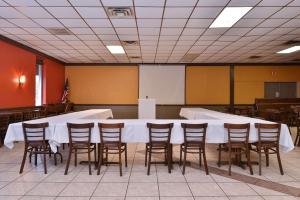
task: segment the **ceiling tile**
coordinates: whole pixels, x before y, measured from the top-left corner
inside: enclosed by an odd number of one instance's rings
[[[268,34],[273,35],[283,35],[288,33],[296,29],[292,28],[275,28],[275,29],[268,33]]]
[[[20,27],[39,27],[41,26],[37,24],[30,19],[9,19],[10,22],[15,24],[19,26]]]
[[[80,17],[75,10],[71,7],[45,7],[49,12],[57,18],[80,18]]]
[[[95,27],[93,28],[101,27],[105,27],[109,28],[112,27],[112,26],[109,20],[107,19],[87,19],[85,20],[90,27]]]
[[[185,28],[182,34],[183,35],[190,35],[199,36],[206,30],[204,29],[190,28]]]
[[[197,35],[181,35],[179,39],[182,40],[190,40],[195,41],[200,37]]]
[[[249,11],[243,18],[267,18],[275,13],[282,8],[280,7],[255,7]]]
[[[42,28],[25,28],[23,29],[32,34],[38,34],[36,35],[43,34],[50,34],[46,29]]]
[[[189,19],[186,27],[198,28],[201,27],[201,28],[204,27],[209,27],[210,25],[213,21],[213,19]]]
[[[167,18],[189,18],[190,15],[193,9],[193,7],[166,7],[164,12],[164,16],[162,17]]]
[[[252,29],[250,28],[230,28],[224,35],[240,36],[243,36],[244,35]]]
[[[4,18],[24,18],[24,15],[23,15],[19,12],[14,9],[15,8],[9,7],[0,7],[0,16]]]
[[[273,18],[293,18],[300,14],[300,7],[285,7],[283,8],[279,11],[270,17]]]
[[[159,35],[160,31],[160,28],[139,28],[138,30],[140,35]]]
[[[258,4],[261,0],[249,0],[245,1],[237,0],[231,0],[228,5],[229,6],[238,6],[242,7],[247,6],[254,6]]]
[[[83,18],[107,18],[107,16],[105,12],[104,8],[100,7],[75,7],[75,8]]]
[[[139,18],[162,18],[163,10],[163,8],[161,7],[136,7],[135,11],[136,13],[136,17]]]
[[[224,33],[229,29],[227,28],[218,28],[214,29],[207,29],[204,33],[204,35],[220,35]]]
[[[125,27],[123,28],[130,27],[136,27],[136,21],[133,19],[111,19],[111,21],[114,27]]]
[[[58,27],[56,28],[63,27],[63,26],[58,20],[54,19],[35,19],[33,20],[42,26],[43,27],[48,27],[46,28],[54,27]]]
[[[187,19],[163,19],[163,22],[162,27],[184,27],[187,21]]]
[[[277,27],[288,21],[288,19],[268,19],[264,21],[257,26],[259,27]]]
[[[73,32],[75,34],[93,34],[93,31],[89,28],[69,28],[69,30]]]
[[[15,27],[17,26],[11,23],[6,20],[2,19],[0,19],[0,27]]]
[[[115,34],[115,32],[113,28],[92,28],[93,31],[97,34]]]
[[[139,27],[160,27],[161,25],[161,19],[137,19],[138,28]]]
[[[44,6],[71,6],[68,2],[67,0],[36,0],[37,2]]]
[[[286,23],[281,26],[283,27],[289,27],[300,28],[300,20],[298,19],[292,19]]]
[[[74,6],[102,6],[99,0],[83,0],[85,1],[81,0],[69,0],[70,3]]]
[[[199,0],[197,6],[226,6],[229,1],[230,0],[208,0],[210,1],[204,0]]]
[[[263,0],[257,5],[260,6],[284,6],[288,4],[288,3],[292,1],[293,0]]]
[[[288,6],[300,6],[300,0],[296,0],[292,1],[289,5],[288,3]]]
[[[150,0],[152,1],[146,0],[134,0],[135,6],[139,6],[146,7],[146,6],[151,7],[160,6],[158,7],[163,7],[165,3],[165,0]]]
[[[18,10],[25,15],[31,18],[53,18],[46,10],[41,7],[17,7]]]
[[[132,0],[101,0],[104,6],[133,6]]]
[[[57,35],[57,37],[65,41],[78,41],[79,39],[74,35]]]
[[[7,3],[13,6],[38,6],[38,4],[33,0],[5,0]]]
[[[17,34],[15,35],[20,34],[29,34],[27,32],[20,28],[3,28],[1,29],[7,32],[13,34]]]
[[[116,32],[119,34],[128,34],[128,35],[132,34],[137,35],[137,29],[135,28],[116,28]]]
[[[169,35],[169,36],[173,35],[177,35],[181,34],[182,30],[182,28],[162,28],[161,31],[161,35]]]
[[[192,14],[191,18],[213,18],[217,17],[222,10],[224,8],[220,7],[196,7]]]
[[[66,27],[88,27],[86,23],[81,19],[59,19],[59,21],[63,23]]]
[[[271,31],[273,28],[256,28],[252,29],[249,33],[246,34],[249,35],[262,35],[266,34],[266,33]]]
[[[244,28],[255,27],[263,21],[265,20],[263,19],[243,19],[239,20],[235,25],[234,23],[234,27],[242,27]]]
[[[185,7],[190,6],[195,6],[195,5],[197,1],[198,0],[183,0],[185,1],[181,0],[167,0],[166,5],[167,6],[174,6],[183,7],[181,6]]]

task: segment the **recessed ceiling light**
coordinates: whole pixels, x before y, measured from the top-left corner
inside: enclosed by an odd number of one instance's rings
[[[125,52],[122,46],[116,45],[110,45],[106,46],[111,53],[114,54],[125,54]]]
[[[215,28],[230,27],[232,26],[248,12],[253,8],[251,7],[226,7],[219,15],[214,21],[211,25],[210,28]]]
[[[293,53],[291,52],[299,51],[300,50],[300,46],[296,46],[292,47],[282,50],[276,53],[282,54]]]

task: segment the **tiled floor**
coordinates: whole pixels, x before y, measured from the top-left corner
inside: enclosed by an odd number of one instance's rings
[[[189,156],[188,159],[192,162],[192,166],[186,168],[186,173],[183,177],[180,166],[175,164],[171,174],[167,173],[167,167],[163,165],[152,165],[150,177],[146,175],[146,169],[144,166],[144,144],[130,144],[128,160],[129,164],[127,168],[123,167],[123,177],[119,176],[118,165],[103,166],[101,170],[101,175],[97,176],[95,170],[92,175],[88,176],[88,167],[84,165],[79,165],[75,168],[72,161],[70,167],[69,174],[65,176],[64,171],[65,163],[54,166],[52,157],[48,161],[48,175],[43,174],[43,165],[40,159],[37,167],[31,164],[27,160],[23,174],[18,173],[23,150],[23,143],[18,143],[14,149],[0,148],[0,199],[10,200],[11,199],[44,200],[53,199],[64,200],[68,199],[73,200],[84,200],[88,199],[95,200],[193,200],[251,200],[261,199],[272,200],[281,199],[279,200],[300,199],[299,197],[288,195],[289,194],[300,194],[300,148],[298,147],[293,151],[282,155],[283,164],[285,175],[280,175],[277,162],[276,157],[271,156],[270,167],[263,166],[263,175],[258,177],[258,167],[254,165],[254,171],[255,175],[251,176],[248,169],[244,170],[237,167],[233,167],[233,177],[227,177],[227,165],[223,166],[219,169],[216,165],[216,161],[217,153],[215,145],[207,145],[208,163],[212,172],[206,176],[203,170],[199,170],[196,156]],[[178,147],[174,151],[175,159],[178,159]],[[258,159],[254,152],[251,156],[253,160]],[[67,157],[67,149],[63,152],[65,160]],[[85,155],[78,157],[82,160],[86,159]],[[283,186],[288,186],[285,191]],[[277,183],[282,185],[273,185]]]

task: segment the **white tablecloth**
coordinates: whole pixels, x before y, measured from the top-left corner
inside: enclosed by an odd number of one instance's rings
[[[182,108],[180,112],[180,116],[190,120],[198,120],[207,121],[209,124],[207,132],[208,132],[207,136],[215,135],[212,139],[211,143],[217,143],[217,140],[221,140],[222,131],[223,133],[223,138],[226,142],[227,138],[227,134],[226,129],[222,128],[224,123],[250,123],[250,135],[249,142],[256,142],[258,139],[257,129],[254,126],[255,123],[274,123],[269,121],[253,118],[236,115],[218,112],[202,108]],[[286,152],[290,151],[294,149],[294,144],[287,125],[286,124],[282,124],[281,128],[280,141],[279,141],[283,151]],[[207,118],[207,120],[203,119]]]
[[[78,120],[86,120],[91,119],[89,120],[102,119],[113,118],[113,115],[111,109],[90,109],[92,110],[88,110],[82,111],[69,113],[51,117],[44,118],[33,120],[28,121],[25,123],[38,123],[49,122],[49,128],[46,129],[46,140],[47,138],[50,142],[51,141],[57,130],[57,125],[62,124],[66,125],[66,123],[71,121],[75,119]],[[19,123],[14,123],[9,125],[4,142],[5,145],[9,148],[13,148],[14,146],[14,141],[24,141],[24,139],[22,127],[22,123],[21,122]],[[55,150],[56,149],[53,145],[53,149]]]

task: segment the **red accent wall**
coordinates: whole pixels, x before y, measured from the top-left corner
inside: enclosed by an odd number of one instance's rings
[[[44,59],[43,70],[43,104],[47,104],[60,103],[61,101],[62,96],[64,88],[65,73],[65,69],[64,65],[60,64],[48,59]]]
[[[37,55],[26,50],[15,46],[11,44],[4,41],[0,41],[0,109],[5,108],[26,107],[35,105],[35,79],[36,61]],[[43,86],[43,103],[55,103],[59,102],[63,91],[64,81],[64,66],[48,59],[44,59],[44,70],[43,83],[47,84]],[[23,86],[19,86],[18,79],[21,74],[24,74],[26,78],[26,82]]]
[[[0,40],[0,104],[0,108],[23,107],[30,106],[34,106],[35,102],[35,73],[36,55],[27,51],[14,46]],[[24,74],[26,78],[26,82],[23,86],[19,86],[18,77],[22,74]]]

